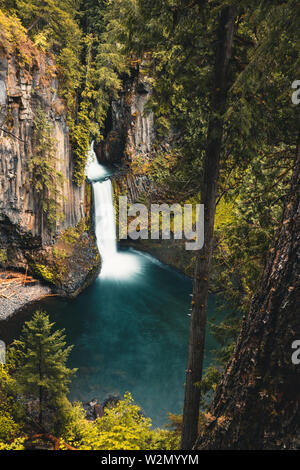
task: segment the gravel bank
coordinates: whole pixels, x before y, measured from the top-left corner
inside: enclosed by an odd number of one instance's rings
[[[6,298],[0,296],[0,321],[6,319],[14,314],[18,310],[23,307],[27,304],[40,299],[50,294],[51,294],[51,288],[43,285],[37,281],[34,285],[21,286],[9,288],[5,293]]]

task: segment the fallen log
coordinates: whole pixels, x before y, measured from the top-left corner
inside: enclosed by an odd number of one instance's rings
[[[63,446],[68,450],[76,450],[75,448],[50,433],[45,433],[47,434],[35,434],[29,437],[25,442],[29,442],[33,440],[40,439],[44,440],[49,441],[53,444],[54,450],[60,450],[62,445]]]

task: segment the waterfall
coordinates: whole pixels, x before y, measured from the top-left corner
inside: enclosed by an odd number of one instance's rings
[[[102,165],[99,164],[94,150],[94,144],[92,143],[88,156],[85,173],[92,184],[94,198],[95,218],[95,229],[98,249],[102,260],[100,278],[104,279],[107,278],[113,279],[128,278],[139,272],[139,257],[133,253],[120,253],[117,249],[116,228],[115,213],[113,201],[113,193],[109,170]]]
[[[85,171],[85,173],[87,177],[91,182],[103,179],[109,176],[111,174],[110,173],[104,166],[99,164],[94,150],[94,142],[92,142],[88,155]]]
[[[117,255],[116,231],[115,214],[113,203],[112,183],[110,179],[109,179],[102,182],[101,181],[93,183],[95,211],[96,236],[98,244],[98,247],[103,259],[103,263]]]

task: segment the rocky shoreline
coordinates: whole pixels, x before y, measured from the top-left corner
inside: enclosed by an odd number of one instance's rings
[[[16,284],[13,283],[5,288],[5,293],[2,289],[2,294],[0,290],[0,321],[5,320],[12,316],[19,310],[25,306],[33,302],[40,300],[46,296],[53,295],[52,290],[49,286],[43,285],[40,281],[36,280],[36,281],[28,285]],[[0,273],[0,278],[7,274],[5,273]]]

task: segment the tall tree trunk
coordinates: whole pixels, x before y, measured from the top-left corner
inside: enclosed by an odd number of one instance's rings
[[[39,388],[39,424],[42,425],[43,423],[43,388],[41,385]]]
[[[249,314],[244,321],[234,354],[228,365],[222,381],[215,394],[206,426],[196,445],[197,449],[257,449],[300,448],[300,365],[293,364],[292,357],[293,352],[292,343],[296,340],[300,340],[299,304],[300,265],[299,260],[300,246],[300,140],[298,146],[296,163],[289,195],[287,199],[282,218],[273,246],[270,250],[258,292],[253,300]]]
[[[213,244],[213,236],[219,169],[219,165],[223,133],[223,116],[225,111],[229,84],[228,77],[232,53],[235,17],[235,9],[232,5],[221,10],[217,34],[216,55],[213,87],[212,88],[211,115],[208,129],[207,148],[205,157],[203,181],[201,197],[205,212],[205,243],[197,258],[194,281],[190,333],[188,359],[183,416],[183,424],[181,449],[191,449],[196,440],[198,432],[198,423],[200,400],[200,388],[194,385],[201,381],[205,340],[206,318],[208,295],[208,284],[210,269]]]

